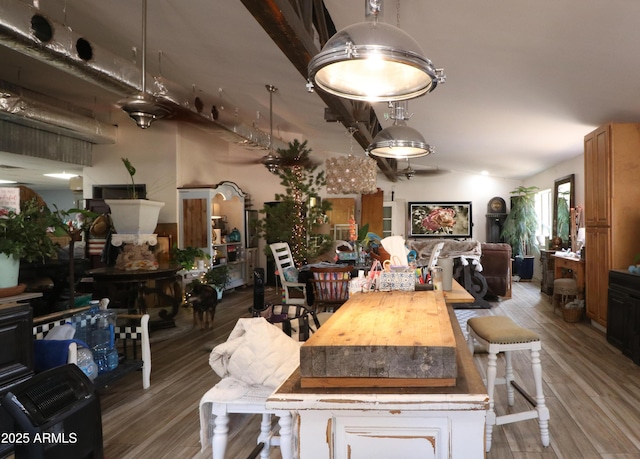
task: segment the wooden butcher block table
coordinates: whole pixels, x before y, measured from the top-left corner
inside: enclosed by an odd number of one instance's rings
[[[393,291],[355,294],[301,347],[300,362],[301,387],[443,387],[456,385],[456,342],[444,297],[441,292],[427,291],[404,292]]]

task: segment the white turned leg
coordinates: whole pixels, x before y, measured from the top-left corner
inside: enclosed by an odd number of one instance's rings
[[[507,386],[508,404],[509,406],[513,406],[515,402],[514,395],[514,386],[510,383],[514,380],[514,376],[512,362],[512,351],[505,351],[505,368],[506,366],[505,375],[505,382]]]
[[[280,445],[281,455],[282,459],[293,459],[293,449],[292,426],[292,418],[290,412],[285,412],[287,413],[282,413],[279,419],[279,425]]]
[[[270,454],[271,442],[271,415],[268,413],[262,413],[262,419],[260,429],[261,432],[258,438],[258,443],[263,442],[264,446],[260,453],[260,459],[268,459]]]
[[[489,399],[489,408],[487,412],[486,427],[486,452],[489,452],[491,448],[493,427],[496,422],[496,418],[494,406],[494,394],[497,366],[497,354],[491,351],[488,355],[487,378],[487,388]]]
[[[474,339],[470,332],[470,328],[467,324],[467,344],[470,352],[473,357],[474,354]]]
[[[540,352],[536,349],[532,349],[531,353],[532,367],[536,391],[536,407],[538,414],[542,445],[546,447],[550,445],[549,430],[548,426],[550,417],[549,409],[546,406],[545,398],[543,393],[542,380],[542,370],[540,356]]]
[[[214,429],[212,443],[213,459],[224,459],[225,455],[228,438],[228,428],[229,416],[225,413],[216,416],[214,420]]]

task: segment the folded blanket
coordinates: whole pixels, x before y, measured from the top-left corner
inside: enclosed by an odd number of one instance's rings
[[[250,385],[263,385],[275,389],[298,367],[299,363],[301,343],[284,334],[280,329],[269,323],[263,318],[253,318],[239,319],[226,342],[215,347],[211,352],[209,362],[213,370],[222,378],[231,376]]]
[[[200,416],[200,436],[202,450],[209,445],[213,434],[212,415],[212,404],[217,403],[232,403],[238,400],[254,403],[264,403],[271,394],[299,365],[301,342],[297,342],[261,317],[239,319],[226,342],[215,347],[211,352],[209,360],[210,366],[222,379],[201,398],[199,410]]]
[[[481,243],[476,240],[468,240],[460,241],[444,239],[439,239],[419,240],[411,239],[407,241],[409,249],[415,250],[417,254],[416,261],[418,266],[422,266],[427,264],[434,246],[441,241],[445,243],[440,253],[440,257],[445,257],[454,258],[463,257],[470,259],[479,260],[482,253],[481,248]]]

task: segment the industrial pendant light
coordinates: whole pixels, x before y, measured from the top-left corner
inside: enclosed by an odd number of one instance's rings
[[[410,117],[407,113],[408,102],[404,101],[399,101],[392,104],[394,111],[390,116],[394,121],[393,125],[380,131],[374,138],[372,142],[367,148],[368,153],[379,157],[394,158],[413,158],[425,156],[434,152],[434,148],[426,143],[422,135],[414,129],[406,126],[406,121]]]
[[[270,124],[270,129],[268,149],[268,154],[262,158],[262,162],[265,166],[271,173],[275,173],[279,167],[280,163],[280,159],[279,156],[273,153],[273,109],[272,111],[273,103],[273,93],[277,91],[278,88],[272,85],[264,85],[269,93],[270,100],[270,104],[269,106],[270,110],[269,114]]]
[[[171,114],[171,109],[146,92],[146,28],[147,0],[142,0],[142,70],[142,78],[141,83],[142,87],[142,91],[135,95],[120,101],[118,105],[133,119],[140,128],[145,129],[149,127],[153,121],[167,116]]]
[[[382,0],[365,0],[366,21],[349,26],[338,32],[328,40],[321,52],[311,59],[308,67],[309,89],[312,90],[315,85],[327,92],[345,98],[372,102],[405,100],[417,97],[433,90],[438,84],[446,80],[442,69],[436,69],[430,60],[426,58],[417,42],[406,33],[397,27],[378,21]]]

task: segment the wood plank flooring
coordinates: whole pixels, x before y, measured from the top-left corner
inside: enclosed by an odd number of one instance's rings
[[[541,335],[544,392],[551,415],[550,426],[551,444],[547,449],[541,446],[537,421],[533,420],[495,427],[492,449],[487,459],[577,458],[627,459],[640,457],[640,369],[607,342],[603,333],[585,322],[565,323],[559,313],[554,314],[547,295],[542,295],[537,283],[514,283],[513,299],[496,302],[491,310],[456,310],[461,324],[474,315],[506,315],[522,326],[535,330]],[[249,316],[248,309],[252,304],[252,289],[243,289],[228,293],[218,307],[213,330],[192,329],[188,309],[181,310],[179,323],[186,323],[187,332],[163,340],[161,332],[152,337],[152,369],[150,390],[142,390],[140,373],[131,374],[101,392],[105,457],[109,459],[174,458],[211,458],[211,446],[200,452],[198,403],[201,396],[220,379],[208,365],[209,349],[225,340],[239,316]],[[259,430],[259,416],[232,415],[227,459],[246,458],[254,447]],[[528,352],[514,354],[516,378],[530,393],[534,393]],[[499,386],[496,396],[497,414],[509,413],[504,387]],[[486,354],[476,354],[476,361],[483,376],[486,363]],[[528,409],[525,400],[516,394],[515,410]],[[270,458],[280,458],[279,448],[273,448]],[[274,290],[267,290],[267,297],[278,298]]]

